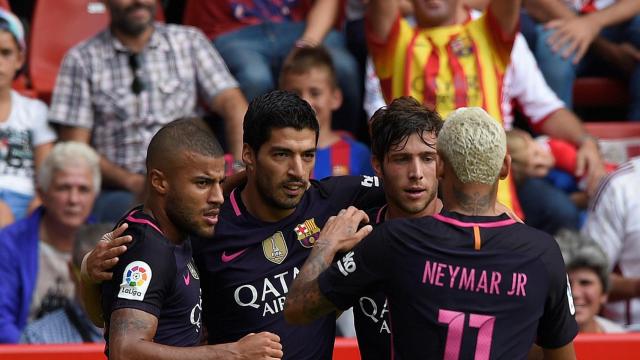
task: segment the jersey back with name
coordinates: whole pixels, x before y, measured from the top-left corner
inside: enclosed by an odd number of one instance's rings
[[[284,302],[292,281],[297,275],[309,254],[326,220],[343,208],[365,198],[371,189],[379,186],[378,179],[371,177],[339,177],[312,183],[293,213],[280,221],[272,223],[262,221],[250,215],[241,200],[239,188],[233,191],[223,205],[214,238],[202,240],[196,249],[196,262],[203,278],[204,320],[208,330],[210,343],[223,343],[237,340],[251,332],[271,331],[280,336],[285,359],[331,359],[335,334],[335,314],[328,315],[307,326],[293,326],[286,323],[283,314]]]
[[[558,247],[550,236],[509,219],[506,215],[495,217],[471,217],[444,212],[430,218],[389,220],[376,228],[372,234],[319,277],[320,289],[338,308],[346,308],[358,301],[359,295],[373,288],[380,288],[387,295],[394,354],[396,359],[525,359],[532,343],[537,340],[539,346],[553,348],[563,346],[572,340],[577,332],[564,264]]]

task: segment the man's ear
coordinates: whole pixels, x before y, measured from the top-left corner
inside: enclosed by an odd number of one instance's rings
[[[376,156],[372,155],[371,158],[371,163],[376,176],[380,178],[384,177],[383,176],[383,172],[382,165]]]
[[[242,160],[246,166],[247,170],[251,170],[255,168],[256,158],[257,156],[255,151],[246,143],[243,144],[242,155]]]
[[[332,90],[331,99],[331,110],[334,111],[338,110],[341,106],[343,102],[343,95],[341,89],[337,86]]]
[[[499,174],[500,175],[500,179],[503,180],[508,176],[511,170],[511,156],[508,154],[506,154]]]
[[[163,172],[157,169],[151,169],[151,170],[147,176],[148,176],[150,180],[151,188],[156,192],[163,195],[169,191],[169,185],[165,175]]]

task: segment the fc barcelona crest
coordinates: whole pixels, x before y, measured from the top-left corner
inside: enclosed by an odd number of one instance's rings
[[[284,260],[288,254],[288,250],[284,236],[282,232],[278,231],[268,238],[262,242],[262,246],[265,257],[270,261],[277,264],[281,264]]]
[[[303,223],[297,225],[294,229],[298,240],[303,247],[308,248],[313,247],[319,236],[321,230],[315,223],[315,219],[311,219],[307,220]]]

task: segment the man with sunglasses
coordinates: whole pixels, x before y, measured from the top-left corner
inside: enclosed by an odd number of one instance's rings
[[[151,137],[165,124],[176,118],[194,115],[198,94],[207,105],[224,119],[228,150],[240,160],[242,144],[242,118],[248,106],[245,99],[220,56],[201,32],[192,28],[155,23],[156,0],[110,0],[106,3],[110,16],[110,26],[92,38],[71,49],[63,61],[54,90],[49,118],[50,122],[60,125],[59,132],[61,139],[90,142],[101,156],[101,169],[104,176],[104,188],[96,203],[94,213],[99,220],[114,221],[135,202],[134,197],[140,198],[144,188],[145,154]]]

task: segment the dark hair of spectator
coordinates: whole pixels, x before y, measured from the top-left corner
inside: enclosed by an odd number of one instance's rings
[[[247,112],[244,118],[243,131],[243,141],[247,144],[257,153],[262,145],[270,139],[272,129],[292,128],[296,130],[310,129],[314,131],[316,136],[316,144],[318,139],[319,125],[314,111],[308,103],[293,93],[279,90],[275,90],[260,96],[251,101]]]
[[[332,87],[336,88],[338,86],[337,79],[333,62],[329,53],[322,45],[317,47],[306,47],[296,49],[291,56],[289,56],[283,65],[280,74],[280,84],[282,88],[284,77],[288,74],[300,75],[307,73],[313,69],[325,69],[329,74],[329,78]]]
[[[163,126],[152,138],[148,148],[146,164],[148,169],[152,167],[165,162],[173,153],[174,156],[183,152],[191,152],[205,156],[216,157],[224,157],[224,151],[212,131],[201,118],[194,117],[188,117],[175,120]]]
[[[415,133],[420,136],[423,142],[430,147],[435,149],[435,144],[429,144],[424,139],[425,133],[433,133],[437,136],[442,126],[443,121],[438,113],[423,106],[416,99],[406,96],[395,99],[388,106],[383,107],[376,111],[372,117],[370,122],[371,144],[372,153],[383,165],[385,156],[391,149],[404,148],[410,136]]]

